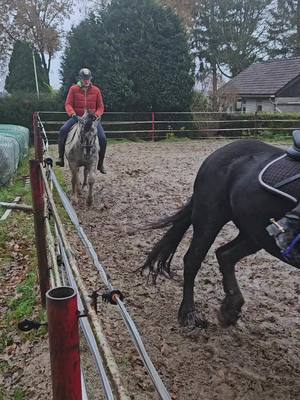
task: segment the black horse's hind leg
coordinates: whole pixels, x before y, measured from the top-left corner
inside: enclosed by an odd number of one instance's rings
[[[178,314],[179,325],[188,326],[192,328],[197,327],[205,328],[207,325],[207,321],[200,316],[195,309],[194,298],[194,281],[202,262],[220,230],[229,220],[224,214],[218,213],[218,210],[211,210],[211,214],[202,213],[207,216],[201,219],[199,218],[193,222],[194,232],[191,244],[184,258],[184,282],[183,299]]]
[[[241,309],[244,303],[244,300],[235,275],[235,266],[238,261],[245,257],[258,251],[259,247],[254,244],[247,238],[240,233],[235,239],[216,250],[216,255],[223,278],[223,286],[225,294],[225,297],[222,303],[218,317],[221,324],[226,327],[235,324],[238,320]]]

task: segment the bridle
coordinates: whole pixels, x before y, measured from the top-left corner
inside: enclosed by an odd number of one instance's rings
[[[86,118],[84,121],[79,121],[80,127],[80,135],[79,133],[80,139],[80,148],[82,148],[84,152],[85,156],[93,154],[93,151],[92,151],[95,147],[97,135],[96,129],[92,127],[94,120],[92,116],[88,115],[88,117],[92,119],[90,120]],[[86,130],[86,124],[91,122],[90,128]],[[91,129],[93,129],[93,133],[92,134]]]

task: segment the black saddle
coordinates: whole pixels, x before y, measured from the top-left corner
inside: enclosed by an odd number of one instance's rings
[[[289,147],[287,151],[287,155],[292,158],[298,161],[300,161],[300,130],[295,130],[292,132],[293,138],[293,146]]]
[[[293,138],[293,145],[286,151],[287,152],[266,165],[259,174],[259,181],[264,188],[276,194],[289,199],[296,203],[299,201],[300,193],[300,130],[296,130],[292,132]]]

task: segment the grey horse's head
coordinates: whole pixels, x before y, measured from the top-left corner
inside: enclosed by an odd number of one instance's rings
[[[97,129],[96,118],[95,114],[89,111],[87,111],[79,121],[80,127],[80,146],[82,149],[84,158],[89,158],[93,156],[96,152]]]

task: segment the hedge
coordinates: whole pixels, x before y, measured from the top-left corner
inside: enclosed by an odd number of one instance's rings
[[[64,111],[63,101],[58,94],[41,94],[38,100],[36,93],[28,93],[20,92],[22,93],[17,93],[0,98],[0,124],[11,124],[20,125],[32,130],[32,114],[36,111]]]
[[[262,134],[265,132],[276,134],[277,133],[284,133],[289,134],[292,129],[300,129],[300,113],[236,113],[232,114],[222,113],[217,114],[203,114],[194,116],[194,126],[202,130],[203,136],[238,136],[250,134]],[[215,129],[215,131],[209,130],[211,129]]]

